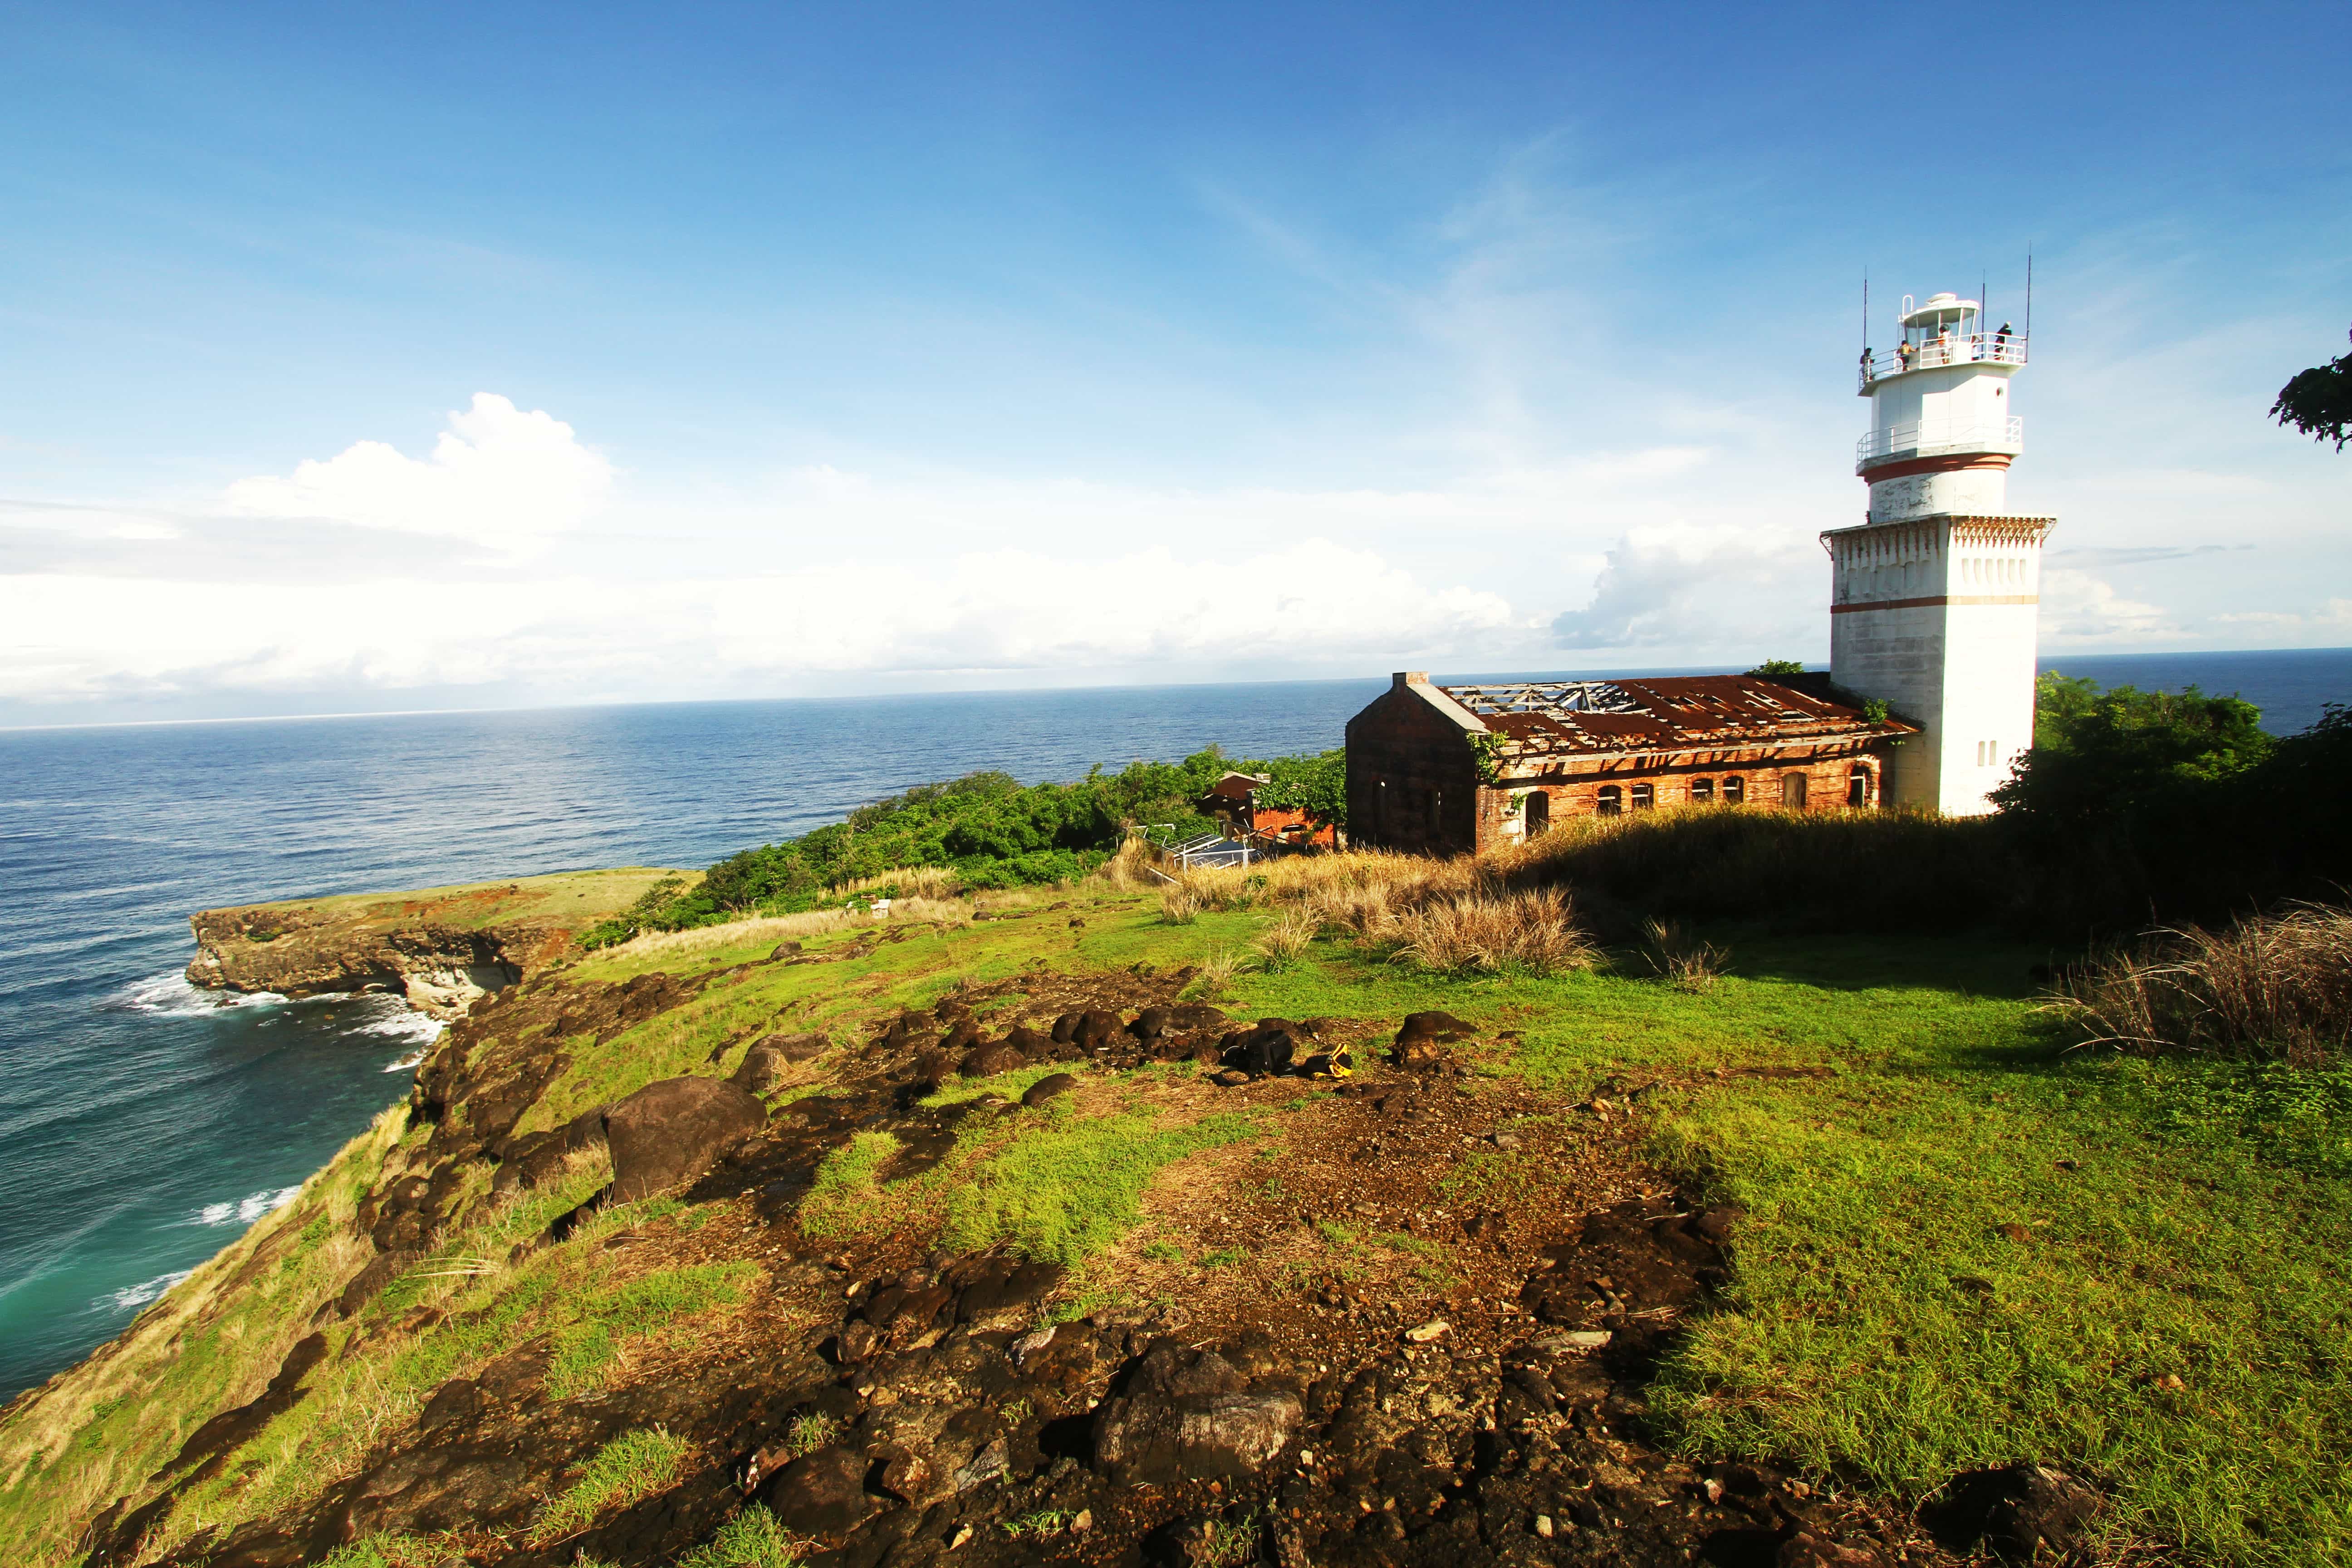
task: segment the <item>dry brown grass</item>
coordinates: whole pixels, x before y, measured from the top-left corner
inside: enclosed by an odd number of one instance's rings
[[[895,888],[897,899],[945,900],[955,898],[963,890],[960,874],[950,868],[919,867],[903,868],[850,881],[835,889],[843,898],[860,894],[877,895]]]
[[[1169,925],[1187,925],[1194,923],[1202,907],[1199,895],[1187,887],[1177,885],[1164,888],[1161,892],[1160,921]]]
[[[1544,974],[1591,967],[1600,956],[1598,949],[1576,925],[1568,896],[1556,889],[1526,891],[1466,893],[1398,912],[1385,928],[1369,934],[1374,942],[1391,947],[1391,959],[1447,974],[1489,973]]]
[[[603,959],[626,961],[659,955],[675,956],[698,954],[729,947],[778,943],[874,922],[872,917],[831,910],[778,916],[757,917],[668,932],[645,933],[599,953]]]
[[[1093,874],[1094,878],[1121,889],[1159,882],[1150,870],[1151,845],[1141,834],[1130,834],[1113,856]]]
[[[2219,932],[2193,927],[2159,930],[2061,980],[2050,1006],[2082,1032],[2084,1042],[2148,1053],[2177,1051],[2314,1067],[2343,1057],[2352,1040],[2352,909],[2311,903],[2242,921]]]
[[[1256,944],[1274,967],[1296,961],[1318,930],[1334,929],[1392,958],[1444,973],[1546,973],[1591,965],[1599,952],[1577,921],[1570,896],[1555,888],[1513,888],[1507,879],[1525,853],[1440,860],[1380,851],[1284,858],[1255,867],[1194,870],[1164,894],[1162,902],[1211,910],[1259,909],[1278,911],[1279,919]]]

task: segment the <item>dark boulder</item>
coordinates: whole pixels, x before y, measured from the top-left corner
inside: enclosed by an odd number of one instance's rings
[[[790,1533],[824,1539],[843,1536],[878,1511],[880,1501],[866,1493],[863,1481],[869,1465],[864,1457],[837,1447],[819,1447],[789,1462],[760,1488],[763,1500]]]
[[[1303,1424],[1304,1410],[1297,1394],[1280,1385],[1252,1386],[1240,1371],[1220,1355],[1164,1342],[1154,1346],[1133,1369],[1122,1390],[1100,1405],[1094,1426],[1095,1467],[1118,1485],[1167,1484],[1181,1479],[1234,1479],[1253,1474],[1278,1453]]]
[[[1419,1038],[1444,1042],[1456,1040],[1476,1034],[1476,1026],[1443,1011],[1424,1011],[1409,1015],[1403,1021],[1395,1038],[1400,1047],[1409,1039]]]
[[[337,1310],[345,1318],[354,1315],[410,1266],[426,1255],[419,1249],[382,1253],[372,1259],[344,1288],[337,1300]]]
[[[692,1076],[651,1083],[616,1103],[604,1119],[614,1172],[609,1201],[625,1204],[650,1196],[703,1174],[733,1148],[762,1130],[767,1113],[760,1100],[739,1085]]]
[[[2076,1542],[2099,1507],[2099,1494],[2087,1485],[2055,1468],[2028,1462],[1962,1474],[1948,1483],[1944,1502],[1922,1511],[1933,1533],[1952,1548],[1964,1551],[1981,1544],[2005,1562],[2035,1562],[2046,1548],[2050,1555],[2063,1555]]]
[[[1058,1096],[1069,1093],[1077,1087],[1078,1080],[1073,1074],[1057,1072],[1036,1081],[1022,1097],[1022,1104],[1033,1107],[1039,1106]]]
[[[1028,1066],[1030,1058],[1009,1045],[1002,1042],[982,1045],[967,1055],[958,1069],[962,1076],[974,1078],[990,1077]]]
[[[1064,1273],[1059,1265],[1039,1261],[1024,1261],[1001,1254],[988,1254],[962,1262],[949,1271],[945,1283],[957,1292],[956,1321],[981,1330],[1014,1326],[1029,1316],[1029,1309],[1053,1288]]]
[[[979,1041],[982,1032],[978,1024],[968,1016],[958,1020],[946,1031],[938,1043],[940,1050],[959,1051],[969,1048]]]
[[[784,1079],[793,1066],[820,1054],[829,1043],[825,1036],[811,1034],[794,1035],[773,1034],[761,1038],[751,1047],[730,1081],[754,1096],[764,1096]]]
[[[1271,1020],[1245,1032],[1234,1032],[1223,1043],[1222,1055],[1224,1066],[1260,1077],[1285,1072],[1297,1055],[1297,1043],[1289,1025]]]

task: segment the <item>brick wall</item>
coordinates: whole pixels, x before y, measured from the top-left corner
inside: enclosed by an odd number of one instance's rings
[[[1349,840],[1358,846],[1446,856],[1471,851],[1477,842],[1480,788],[1473,754],[1461,729],[1423,698],[1397,686],[1356,715],[1346,729]]]
[[[1480,790],[1476,842],[1481,850],[1500,847],[1516,837],[1507,831],[1505,807],[1514,794],[1538,787],[1548,796],[1551,821],[1600,810],[1604,788],[1615,788],[1620,811],[1640,810],[1634,786],[1648,786],[1651,805],[1685,805],[1701,797],[1693,786],[1705,780],[1714,804],[1727,803],[1726,781],[1739,780],[1746,806],[1782,807],[1786,800],[1787,779],[1792,775],[1804,779],[1803,810],[1832,811],[1848,805],[1851,773],[1859,765],[1869,773],[1866,805],[1879,805],[1890,748],[1884,742],[1821,745],[1810,742],[1794,748],[1798,756],[1779,758],[1764,747],[1715,754],[1706,760],[1664,765],[1599,759],[1567,759],[1560,770],[1534,778],[1511,780]]]

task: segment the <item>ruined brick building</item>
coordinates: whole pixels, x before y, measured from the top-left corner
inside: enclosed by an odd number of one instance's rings
[[[2041,553],[2055,520],[2007,511],[2006,474],[2024,446],[2010,384],[2027,361],[2027,338],[2006,323],[1987,332],[1981,302],[1945,292],[1901,301],[1893,351],[1862,350],[1857,393],[1872,402],[1872,427],[1856,445],[1855,472],[1869,489],[1864,521],[1821,534],[1831,566],[1831,673],[1769,679],[1741,676],[1439,686],[1409,672],[1347,725],[1349,835],[1360,844],[1434,854],[1489,850],[1534,835],[1564,815],[1633,812],[1675,804],[1747,805],[1813,811],[1894,805],[1950,815],[1978,815],[2032,740]]]
[[[1813,811],[1878,805],[1895,743],[1918,727],[1894,718],[1874,719],[1832,698],[1822,678],[1718,676],[1440,687],[1419,672],[1405,672],[1346,727],[1349,834],[1355,844],[1422,853],[1451,854],[1494,849],[1538,835],[1555,819],[1572,815],[1612,815],[1677,804],[1754,805]]]

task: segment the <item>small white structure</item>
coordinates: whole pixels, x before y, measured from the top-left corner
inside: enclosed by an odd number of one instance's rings
[[[2007,514],[2005,489],[2008,466],[2022,451],[2021,421],[2010,407],[2010,381],[2026,360],[2026,339],[2003,326],[1987,333],[1979,304],[1947,292],[1902,305],[1900,345],[1888,353],[1863,355],[1860,393],[1872,400],[1873,427],[1858,445],[1856,469],[1870,489],[1866,522],[1820,535],[1832,563],[1832,679],[1923,726],[1896,751],[1885,799],[1958,816],[1990,811],[1987,796],[2032,740],[2041,546],[2055,520]]]

